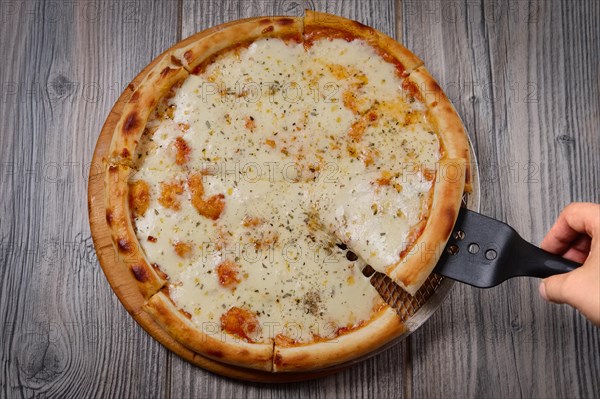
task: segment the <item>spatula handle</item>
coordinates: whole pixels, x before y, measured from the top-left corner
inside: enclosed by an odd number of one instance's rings
[[[569,272],[579,267],[580,264],[569,260],[557,255],[548,252],[530,243],[519,237],[519,242],[515,244],[513,261],[521,265],[522,269],[518,275],[528,276],[544,278],[557,274]]]

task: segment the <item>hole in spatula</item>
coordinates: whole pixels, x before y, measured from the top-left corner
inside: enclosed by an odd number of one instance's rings
[[[355,253],[351,251],[347,251],[346,254],[346,258],[350,261],[355,261],[359,258],[358,257]]]
[[[488,249],[485,253],[485,255],[486,259],[490,260],[494,260],[497,256],[497,252],[496,251],[492,249]]]
[[[454,255],[458,253],[459,251],[459,247],[456,245],[453,244],[447,247],[447,251],[450,255]]]
[[[472,254],[476,254],[478,253],[480,249],[479,245],[475,243],[470,243],[468,247],[468,252]]]
[[[371,277],[375,272],[375,271],[370,265],[366,265],[362,270],[363,275],[366,277]]]
[[[454,233],[454,238],[457,240],[463,240],[465,237],[465,232],[461,230],[459,230]]]

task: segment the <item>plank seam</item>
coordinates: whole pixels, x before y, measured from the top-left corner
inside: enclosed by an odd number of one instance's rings
[[[182,41],[183,27],[182,28],[183,18],[183,0],[178,0],[178,4],[177,23],[177,42],[178,42]]]
[[[395,28],[395,38],[398,42],[403,43],[403,32],[402,28],[404,24],[402,22],[403,17],[402,0],[395,0],[394,3]]]
[[[403,398],[413,398],[413,368],[413,359],[412,352],[413,348],[411,335],[409,335],[404,341],[403,343],[405,351],[404,360],[402,367],[403,381]]]
[[[404,350],[404,360],[402,366],[403,394],[404,398],[413,398],[413,356],[412,352],[413,348],[411,336],[409,335],[402,343]],[[403,28],[405,25],[403,22],[404,13],[403,12],[403,4],[402,0],[395,0],[394,3],[395,11],[394,9],[395,23],[395,39],[404,45],[404,39]]]

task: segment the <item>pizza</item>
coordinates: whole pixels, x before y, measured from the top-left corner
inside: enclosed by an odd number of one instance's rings
[[[445,95],[424,67],[422,61],[397,42],[370,27],[336,16],[308,11],[303,18],[267,17],[235,21],[199,34],[186,44],[166,52],[131,95],[115,128],[107,160],[106,177],[106,217],[120,265],[129,269],[145,301],[144,310],[172,337],[195,353],[229,364],[274,372],[315,370],[336,365],[364,356],[406,331],[397,313],[384,301],[362,271],[367,266],[390,277],[407,292],[414,294],[432,271],[456,220],[463,192],[469,189],[468,144],[462,123]]]

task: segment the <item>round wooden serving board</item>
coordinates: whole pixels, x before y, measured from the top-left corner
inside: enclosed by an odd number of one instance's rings
[[[95,148],[91,164],[88,186],[88,208],[91,231],[97,257],[111,287],[125,308],[145,331],[167,348],[188,361],[209,371],[228,377],[257,382],[288,382],[308,380],[332,374],[346,367],[336,367],[321,371],[302,373],[271,373],[229,365],[202,356],[186,348],[168,335],[142,308],[144,300],[131,273],[119,261],[112,243],[110,232],[106,221],[104,200],[105,196],[104,178],[107,155],[115,127],[122,113],[122,108],[151,68],[163,57],[164,53],[155,59],[135,77],[118,99],[108,116],[103,126]],[[214,27],[192,36],[168,49],[165,53],[185,46],[215,31],[241,21],[236,21]]]

